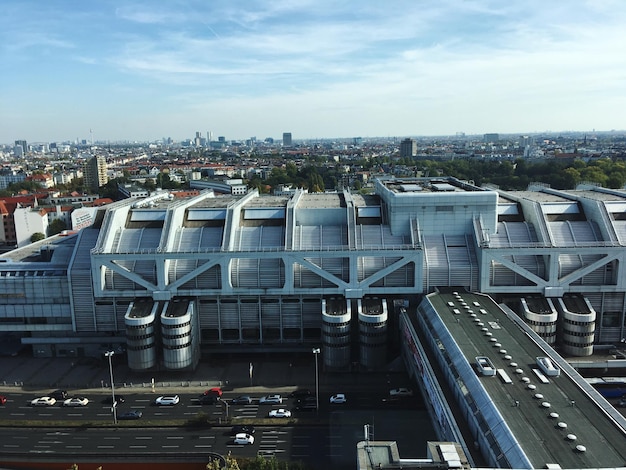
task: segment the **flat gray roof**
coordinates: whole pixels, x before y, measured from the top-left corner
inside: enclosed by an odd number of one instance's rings
[[[199,209],[204,208],[217,209],[221,209],[225,208],[232,202],[241,199],[241,196],[223,195],[213,197],[209,197],[205,198],[200,201],[193,204],[187,209]]]
[[[483,189],[467,184],[462,184],[462,182],[449,178],[441,177],[443,178],[401,178],[385,180],[380,180],[390,191],[398,193],[429,193],[438,192],[476,192],[483,191]]]
[[[276,196],[262,195],[258,197],[253,198],[246,202],[244,208],[282,208],[286,207],[290,197],[286,196]]]
[[[497,376],[479,376],[479,380],[491,398],[493,403],[533,464],[534,468],[544,468],[547,463],[557,463],[563,468],[603,468],[624,466],[626,459],[626,430],[615,419],[603,411],[605,406],[617,412],[602,398],[597,402],[573,380],[581,377],[574,373],[574,379],[563,368],[559,377],[548,377],[549,383],[542,383],[532,369],[537,369],[536,356],[546,356],[545,351],[515,322],[487,295],[459,292],[461,301],[451,292],[428,295],[429,300],[438,313],[469,363],[474,365],[476,356],[488,356],[496,368],[504,370],[513,381],[507,385]],[[585,445],[586,452],[575,451],[576,445]],[[567,423],[567,429],[560,428],[558,423]],[[549,413],[558,413],[558,418],[551,418]],[[576,436],[575,440],[567,439],[570,434]],[[536,388],[532,391],[527,385],[532,385]],[[528,383],[522,380],[523,376],[528,379]],[[454,308],[461,312],[455,315]]]
[[[346,207],[343,193],[307,193],[302,195],[298,203],[298,209],[309,209],[314,208],[321,209]]]

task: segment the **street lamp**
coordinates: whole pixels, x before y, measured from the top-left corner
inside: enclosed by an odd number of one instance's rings
[[[320,411],[319,410],[319,382],[318,361],[318,355],[321,351],[320,348],[313,348],[312,351],[315,357],[315,375],[316,397],[316,412]]]
[[[112,364],[112,356],[114,355],[114,351],[107,351],[104,356],[108,357],[109,366],[110,374],[111,387],[112,401],[112,411],[114,420],[114,424],[117,424],[117,420],[116,407],[117,403],[115,398],[114,387],[114,382]]]

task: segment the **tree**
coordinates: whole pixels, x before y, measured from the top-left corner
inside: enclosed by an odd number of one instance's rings
[[[259,455],[253,459],[246,459],[241,461],[239,467],[242,470],[305,470],[309,467],[300,462],[291,462],[278,460],[273,456],[269,459]]]
[[[59,219],[54,219],[50,224],[48,228],[48,236],[56,235],[57,234],[62,232],[62,231],[67,229],[67,225],[66,224],[63,220]]]
[[[146,178],[146,179],[143,185],[144,188],[150,191],[152,191],[156,190],[156,186],[157,187],[154,179],[152,178]]]
[[[30,192],[34,192],[41,191],[42,188],[40,184],[33,181],[23,181],[21,182],[9,184],[7,189],[14,193],[18,193],[24,190]]]
[[[46,238],[44,233],[38,232],[32,234],[30,239],[31,243],[33,243],[42,240]]]
[[[240,470],[239,464],[238,464],[237,460],[229,454],[224,457],[226,464],[223,468],[221,459],[212,459],[206,466],[206,470]]]

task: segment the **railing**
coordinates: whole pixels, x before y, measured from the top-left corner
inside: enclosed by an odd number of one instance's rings
[[[346,245],[316,247],[312,247],[307,249],[294,250],[286,249],[283,247],[261,247],[245,249],[240,249],[226,252],[219,247],[211,248],[202,248],[186,251],[176,251],[164,252],[157,248],[126,249],[128,251],[117,251],[113,252],[98,248],[94,248],[90,251],[92,255],[108,254],[115,255],[119,254],[136,255],[159,254],[167,253],[172,255],[184,253],[195,253],[199,254],[212,253],[228,253],[232,254],[241,253],[291,252],[329,252],[352,251],[397,251],[416,250],[416,248],[409,244],[395,245],[385,245],[376,244],[372,245],[364,245],[357,250]]]

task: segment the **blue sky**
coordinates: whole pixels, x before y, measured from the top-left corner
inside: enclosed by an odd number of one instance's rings
[[[283,132],[292,132],[294,139],[311,138],[468,134],[577,130],[626,129],[626,3],[622,0],[388,0],[169,0],[49,0],[3,0],[0,6],[0,142],[87,139],[92,128],[94,140],[153,140],[168,136],[178,140],[209,131],[230,139],[281,137]]]

